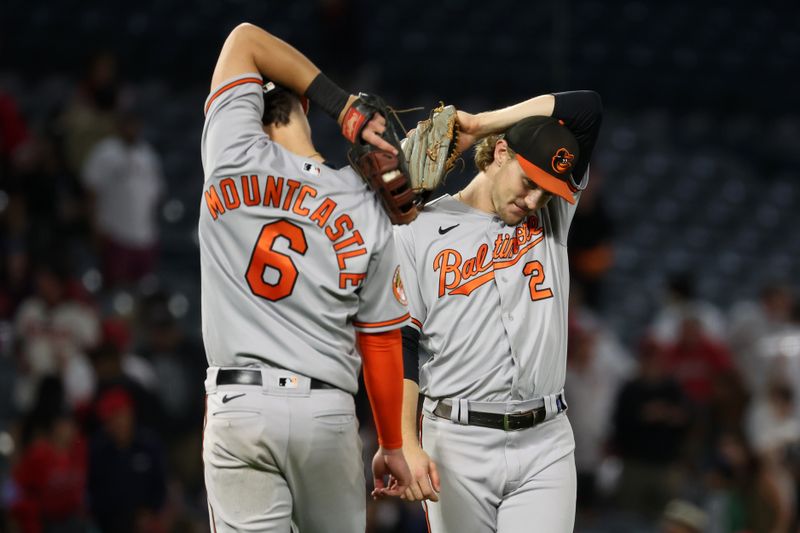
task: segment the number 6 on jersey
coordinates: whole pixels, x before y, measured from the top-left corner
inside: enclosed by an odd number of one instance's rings
[[[286,220],[280,220],[263,226],[253,251],[246,275],[248,285],[254,294],[271,301],[277,301],[289,296],[293,291],[299,273],[291,257],[273,249],[276,239],[283,237],[289,241],[289,249],[304,256],[307,249],[307,242],[302,228]],[[279,274],[276,283],[268,283],[263,280],[267,266],[277,270]]]

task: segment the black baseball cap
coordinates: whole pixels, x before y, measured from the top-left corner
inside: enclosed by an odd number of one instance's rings
[[[562,122],[552,117],[535,116],[523,119],[507,130],[505,139],[509,146],[516,154],[516,158],[526,175],[530,179],[543,189],[564,199],[571,204],[575,203],[574,193],[580,189],[572,175],[572,169],[579,156],[579,145],[573,134]]]

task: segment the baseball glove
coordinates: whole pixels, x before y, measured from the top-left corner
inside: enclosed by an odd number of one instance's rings
[[[411,185],[404,155],[394,122],[390,119],[389,108],[380,97],[360,93],[358,98],[347,111],[342,124],[343,134],[352,143],[348,155],[348,159],[352,167],[377,194],[393,224],[407,224],[414,220],[418,213],[418,197]],[[382,137],[399,150],[397,156],[360,141],[361,131],[376,112],[386,117],[386,129]]]
[[[428,119],[418,123],[417,127],[402,141],[401,145],[408,165],[412,187],[421,198],[423,202],[443,181],[448,172],[452,170],[460,154],[456,147],[459,131],[455,106],[440,103],[439,107],[435,108]]]

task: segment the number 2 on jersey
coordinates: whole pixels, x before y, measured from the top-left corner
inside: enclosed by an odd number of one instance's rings
[[[545,276],[542,264],[538,261],[531,261],[524,265],[523,274],[531,276],[529,283],[530,293],[532,301],[535,301],[549,298],[553,296],[552,290],[548,288],[542,288],[541,285],[545,280]]]
[[[290,295],[293,291],[298,275],[297,269],[292,259],[288,255],[278,252],[273,249],[276,239],[283,238],[289,241],[289,249],[302,255],[306,254],[307,242],[302,228],[286,220],[280,220],[263,226],[253,251],[246,275],[247,282],[252,292],[257,295],[271,301],[277,301]],[[279,273],[278,280],[271,284],[264,281],[264,274],[268,266],[274,269]]]

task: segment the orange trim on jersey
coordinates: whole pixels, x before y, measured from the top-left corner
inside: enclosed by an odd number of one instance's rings
[[[389,326],[399,324],[405,321],[410,317],[409,313],[405,313],[403,316],[390,320],[386,321],[371,323],[354,321],[353,324],[355,327],[368,328],[375,328]]]
[[[417,319],[413,317],[411,317],[411,322],[419,328],[422,329],[422,322]]]
[[[264,81],[259,78],[242,78],[244,79],[237,80],[226,85],[217,90],[210,98],[204,109],[204,114],[208,114],[207,113],[210,107],[214,100],[226,91],[235,87],[241,85],[248,83],[257,83],[258,85],[262,85]]]

